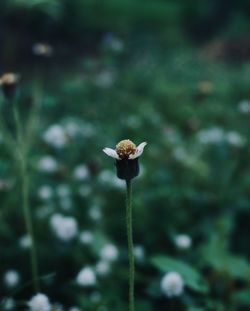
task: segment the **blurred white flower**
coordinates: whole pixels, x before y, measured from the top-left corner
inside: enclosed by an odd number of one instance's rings
[[[88,185],[81,185],[83,186],[79,187],[78,191],[79,195],[83,197],[87,197],[91,192],[91,187]]]
[[[68,241],[73,239],[76,236],[78,229],[77,223],[75,219],[76,218],[64,216],[60,214],[55,214],[51,217],[50,221],[50,225],[52,229],[58,238],[64,241]]]
[[[103,88],[109,88],[114,84],[115,80],[115,76],[113,72],[109,70],[103,70],[97,75],[95,79],[95,83],[98,87]]]
[[[81,311],[81,309],[77,307],[73,306],[74,307],[70,307],[68,311]]]
[[[11,288],[16,287],[18,284],[20,280],[20,276],[18,272],[15,270],[11,270],[7,271],[4,275],[4,282],[6,286],[6,287]]]
[[[163,278],[161,282],[161,289],[164,294],[168,297],[170,298],[176,296],[180,296],[183,292],[184,286],[184,282],[182,277],[179,273],[175,272],[168,272]]]
[[[111,261],[115,261],[118,257],[118,253],[119,254],[118,250],[116,246],[112,244],[107,244],[103,246],[100,252],[100,256],[103,260],[113,262]]]
[[[37,43],[33,45],[32,49],[34,54],[38,56],[41,56],[48,57],[52,56],[53,52],[53,50],[52,46],[51,46],[47,43]]]
[[[72,201],[71,197],[61,197],[59,201],[59,202],[61,209],[65,210],[66,211],[67,211],[71,209],[73,204]]]
[[[65,184],[62,184],[58,186],[56,190],[57,195],[62,198],[63,198],[67,197],[71,195],[71,190],[69,186]]]
[[[93,242],[94,238],[93,234],[89,231],[83,231],[82,233],[81,231],[79,238],[81,243],[84,244],[91,244]]]
[[[76,278],[76,283],[81,286],[87,287],[88,286],[92,286],[96,284],[96,277],[95,273],[93,269],[89,267],[85,267],[79,272]]]
[[[98,179],[101,184],[119,189],[123,189],[124,187],[124,181],[118,178],[117,178],[116,174],[109,170],[104,170],[99,174]]]
[[[58,169],[58,164],[56,160],[56,159],[51,156],[45,156],[41,158],[38,163],[38,169],[46,173],[53,173],[57,171]]]
[[[231,131],[226,134],[226,139],[229,144],[234,146],[237,147],[242,147],[245,143],[246,142],[244,138],[244,137],[241,136],[238,132],[234,131]]]
[[[250,113],[250,100],[243,100],[239,103],[238,107],[240,112],[244,114],[246,114]]]
[[[38,197],[43,200],[47,200],[51,199],[53,195],[53,191],[51,186],[48,185],[45,185],[41,186],[38,190]]]
[[[7,311],[11,310],[15,310],[14,309],[16,306],[16,304],[13,298],[4,298],[2,302],[3,310]]]
[[[29,235],[26,235],[22,236],[19,240],[19,244],[21,248],[25,249],[30,248],[32,244],[32,240],[30,236]]]
[[[189,235],[184,234],[180,234],[176,236],[174,240],[175,244],[177,247],[178,248],[182,250],[185,250],[190,248],[192,244],[192,240]]]
[[[223,142],[225,137],[223,129],[222,129],[218,127],[211,127],[213,128],[204,129],[199,131],[198,134],[198,140],[203,144],[214,144]]]
[[[145,250],[143,246],[141,245],[135,245],[134,248],[134,255],[136,260],[139,261],[143,261],[145,257]]]
[[[97,262],[95,269],[96,269],[96,273],[99,275],[104,276],[108,274],[109,274],[110,270],[110,262],[108,262],[105,260],[99,260],[101,261]]]
[[[51,309],[51,305],[47,296],[41,293],[38,293],[29,300],[28,305],[31,311],[50,311]]]
[[[76,167],[73,172],[73,176],[75,180],[79,181],[83,181],[89,178],[89,171],[87,166],[85,165],[80,165]]]
[[[95,206],[92,206],[89,210],[89,217],[94,221],[99,221],[102,217],[102,213],[100,207],[93,205]]]
[[[79,124],[75,121],[71,120],[72,121],[68,121],[64,126],[65,131],[68,136],[73,137],[74,137],[80,133],[81,131]]]
[[[67,143],[67,137],[63,127],[61,125],[57,124],[50,126],[45,132],[43,136],[43,138],[45,142],[53,147],[57,148],[61,148],[65,146]]]

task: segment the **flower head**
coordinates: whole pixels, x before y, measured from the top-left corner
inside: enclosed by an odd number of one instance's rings
[[[168,297],[172,297],[179,296],[183,293],[184,283],[182,276],[178,273],[173,271],[172,272],[168,272],[163,278],[161,282],[161,288],[163,293]]]
[[[96,277],[95,273],[93,269],[89,267],[85,267],[79,272],[76,278],[76,283],[81,286],[85,287],[86,286],[91,286],[95,285],[96,281]]]
[[[51,309],[51,305],[47,296],[41,293],[39,293],[32,297],[28,303],[28,305],[31,311],[50,311]]]
[[[117,174],[118,178],[126,180],[130,180],[135,177],[138,176],[139,172],[139,166],[138,159],[141,155],[147,143],[146,142],[140,143],[137,147],[131,140],[128,139],[120,141],[116,146],[116,149],[106,148],[103,149],[103,152],[109,156],[115,159],[116,159]]]
[[[12,99],[14,97],[15,93],[16,87],[20,79],[20,77],[18,74],[12,73],[4,73],[0,78],[0,84],[2,88],[4,96],[8,99]]]
[[[45,43],[36,43],[36,45],[35,43],[33,47],[32,50],[33,48],[33,53],[38,56],[41,56],[48,57],[52,56],[53,52],[53,49],[49,44]]]

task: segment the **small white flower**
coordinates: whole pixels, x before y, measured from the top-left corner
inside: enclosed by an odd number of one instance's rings
[[[239,104],[239,106],[238,107],[240,112],[244,114],[246,114],[250,113],[250,100],[242,100]]]
[[[89,231],[85,231],[81,232],[81,233],[79,238],[82,244],[91,244],[93,242],[94,238],[93,234]]]
[[[37,43],[33,45],[32,49],[34,54],[38,56],[41,56],[48,57],[52,56],[53,52],[53,49],[49,44],[45,43]]]
[[[145,142],[142,143],[137,146],[131,141],[127,139],[121,141],[116,145],[116,149],[107,148],[103,149],[103,152],[109,156],[116,159],[117,160],[121,160],[125,158],[132,160],[139,157],[143,153],[144,147],[145,147],[147,143]]]
[[[57,148],[61,148],[65,146],[67,143],[67,137],[63,127],[60,125],[57,124],[50,126],[46,131],[43,136],[43,138],[45,142],[53,147]]]
[[[93,269],[89,267],[85,267],[79,272],[76,278],[76,283],[81,286],[92,286],[96,284],[96,277],[95,273]]]
[[[73,306],[74,307],[70,307],[68,311],[81,311],[81,309],[77,307]]]
[[[145,257],[145,251],[143,246],[139,245],[135,245],[134,248],[134,253],[135,259],[139,261],[143,261],[143,260]]]
[[[17,286],[20,280],[20,276],[18,272],[15,270],[11,270],[7,271],[4,275],[4,281],[5,285],[9,288],[12,288]]]
[[[25,235],[23,236],[19,239],[19,243],[21,248],[26,249],[30,248],[32,244],[32,240],[30,236],[29,235]]]
[[[234,131],[231,131],[226,134],[226,139],[229,144],[234,146],[237,147],[241,147],[245,144],[245,140],[238,132]]]
[[[101,249],[100,254],[100,256],[103,260],[110,261],[110,262],[115,261],[118,257],[118,250],[116,246],[112,244],[107,244]]]
[[[2,303],[3,305],[3,310],[7,311],[11,310],[15,310],[14,309],[16,305],[16,304],[13,298],[5,298]]]
[[[95,270],[96,268],[96,273],[99,275],[104,276],[108,274],[109,274],[110,270],[110,262],[109,262],[105,260],[100,260],[96,265]]]
[[[51,305],[47,296],[41,293],[38,293],[29,300],[28,305],[31,311],[50,311],[51,309]]]
[[[75,180],[76,179],[78,181],[83,181],[89,178],[89,171],[87,166],[85,165],[81,165],[77,166],[74,170],[73,175]]]
[[[68,241],[73,239],[76,236],[78,229],[76,220],[72,217],[67,217],[60,214],[55,214],[51,217],[50,222],[50,224],[52,229],[55,233],[58,238],[64,241]]]
[[[61,184],[63,185],[59,185],[56,190],[58,196],[62,198],[69,197],[71,195],[71,191],[69,186],[65,184]]]
[[[99,221],[102,217],[102,213],[99,207],[94,205],[94,206],[91,207],[89,211],[89,217],[94,221]]]
[[[176,296],[180,296],[183,292],[184,286],[184,282],[182,277],[179,273],[175,272],[168,272],[163,278],[161,282],[161,289],[164,294],[168,297],[170,298]]]
[[[185,250],[190,248],[192,244],[192,240],[189,235],[184,234],[180,234],[176,236],[174,242],[175,240],[175,244],[177,247],[178,248],[182,250]]]
[[[79,195],[83,197],[87,197],[91,192],[91,187],[88,185],[81,185],[83,186],[79,187],[78,191]]]
[[[38,191],[38,197],[43,200],[47,200],[51,199],[53,195],[53,191],[51,187],[48,185],[44,185],[40,187]]]
[[[45,156],[41,158],[38,163],[38,169],[46,173],[53,173],[57,171],[58,169],[58,164],[56,160],[56,159],[51,156]]]
[[[224,130],[218,127],[211,127],[213,128],[204,129],[199,131],[198,134],[198,140],[203,144],[215,144],[223,142],[225,138],[225,135]]]

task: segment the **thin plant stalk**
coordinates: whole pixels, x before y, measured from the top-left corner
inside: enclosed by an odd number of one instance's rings
[[[131,180],[126,180],[126,215],[127,229],[128,247],[129,267],[129,311],[134,311],[134,282],[135,274],[134,259],[133,238],[133,233],[132,212],[132,187]]]
[[[35,241],[34,234],[32,219],[30,210],[29,193],[30,193],[29,188],[29,175],[27,163],[28,147],[25,142],[25,138],[23,132],[18,111],[15,105],[13,103],[13,111],[15,122],[17,134],[18,156],[20,167],[19,166],[20,171],[22,186],[22,201],[26,230],[31,240],[30,256],[31,268],[33,283],[35,292],[38,292],[40,288],[39,283],[39,277],[38,270],[36,245]]]

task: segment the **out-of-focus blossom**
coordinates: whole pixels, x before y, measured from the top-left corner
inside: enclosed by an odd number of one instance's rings
[[[224,141],[225,137],[223,129],[222,129],[218,127],[211,127],[213,128],[204,129],[199,131],[198,134],[198,140],[203,144],[215,144],[220,143]]]
[[[163,278],[161,282],[161,289],[164,294],[169,298],[174,297],[180,296],[183,292],[184,288],[184,282],[182,277],[179,273],[172,271],[173,272],[168,272]]]
[[[63,147],[68,143],[67,136],[64,129],[61,125],[57,124],[53,124],[55,125],[51,125],[45,132],[43,136],[44,141],[51,146],[57,148],[61,148]]]
[[[11,73],[6,73],[1,76],[0,79],[0,86],[2,87],[3,95],[4,95],[6,99],[12,99],[15,95],[17,85],[20,79],[20,75],[13,73],[9,72]]]
[[[32,49],[34,54],[38,56],[49,57],[53,55],[53,50],[52,46],[48,45],[50,44],[44,43],[37,43],[33,45]]]
[[[250,100],[243,100],[238,104],[238,108],[241,113],[245,114],[249,114],[250,112]]]
[[[66,211],[70,210],[72,208],[73,204],[71,197],[70,196],[68,197],[60,197],[59,204],[61,208],[62,209]]]
[[[32,244],[32,240],[30,236],[29,235],[26,235],[22,236],[19,240],[19,244],[21,248],[26,249],[30,248]]]
[[[241,147],[245,145],[246,141],[244,137],[237,132],[235,131],[231,131],[226,134],[226,139],[229,144],[236,147]]]
[[[136,260],[139,261],[143,261],[145,257],[145,250],[143,246],[141,245],[135,245],[134,248],[134,255]]]
[[[70,307],[68,311],[81,311],[81,309],[77,307],[73,306],[74,307]]]
[[[109,88],[114,85],[115,80],[115,76],[113,72],[109,70],[104,70],[99,73],[98,74],[95,79],[95,84],[99,87],[104,89]]]
[[[174,240],[176,247],[180,249],[181,250],[185,250],[190,248],[192,244],[192,240],[189,235],[184,234],[180,234],[176,236]]]
[[[38,293],[29,300],[28,305],[31,311],[51,311],[51,305],[48,297],[45,295],[41,293]]]
[[[53,195],[53,191],[51,187],[52,186],[46,185],[41,186],[38,190],[38,197],[43,200],[47,200],[51,199]]]
[[[2,306],[4,311],[16,310],[15,307],[16,309],[16,304],[13,298],[6,298],[2,300]]]
[[[116,246],[112,244],[107,244],[103,246],[100,252],[100,256],[102,260],[109,261],[111,262],[117,260],[119,252]]]
[[[83,231],[82,233],[81,231],[79,238],[81,243],[84,244],[91,244],[93,242],[94,238],[93,234],[89,231]]]
[[[78,191],[79,195],[83,197],[88,197],[86,196],[90,195],[91,191],[91,187],[88,185],[83,185],[79,187]]]
[[[99,221],[102,217],[102,213],[100,207],[93,205],[95,206],[92,206],[89,210],[89,217],[94,221]]]
[[[49,173],[53,173],[57,171],[58,169],[58,165],[57,161],[54,157],[50,156],[45,156],[41,158],[38,163],[38,169],[42,171],[42,172]]]
[[[76,167],[73,172],[73,176],[75,180],[79,181],[83,181],[89,178],[89,170],[87,166],[85,165],[80,165]]]
[[[110,273],[110,262],[109,262],[105,260],[99,260],[101,261],[97,262],[95,269],[97,274],[101,276],[105,276]]]
[[[15,270],[11,270],[7,271],[4,275],[4,282],[6,286],[6,287],[11,288],[16,287],[18,284],[20,280],[20,276],[18,272]]]
[[[123,189],[124,188],[124,184],[122,180],[118,178],[117,177],[112,171],[108,170],[104,170],[99,174],[98,178],[99,182],[104,185],[115,188],[119,189]]]
[[[85,287],[92,286],[96,284],[96,276],[94,270],[90,267],[85,267],[79,272],[76,278],[76,283],[81,286]]]
[[[62,184],[58,186],[56,190],[57,195],[62,198],[69,197],[71,195],[71,191],[70,187],[66,184]]]
[[[78,227],[75,218],[71,217],[64,216],[60,214],[55,214],[51,217],[50,221],[50,225],[57,237],[63,241],[69,241],[73,239],[76,235],[78,231]]]

